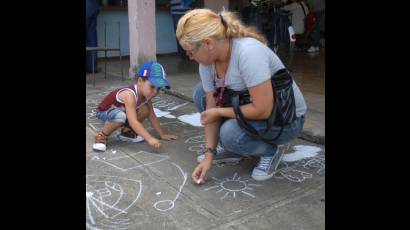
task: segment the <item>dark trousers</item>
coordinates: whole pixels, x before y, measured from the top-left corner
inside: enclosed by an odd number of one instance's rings
[[[87,3],[90,1],[86,1],[86,46],[89,47],[96,47],[98,46],[97,39],[97,16],[99,12],[97,4]],[[96,51],[90,52],[91,51],[87,52],[86,53],[86,71],[90,73],[93,71],[93,70],[93,66],[96,71],[97,63],[97,53]],[[91,64],[94,63],[94,66]]]
[[[319,12],[314,12],[315,15],[317,20],[314,28],[311,35],[312,41],[312,46],[320,46],[320,35],[321,29],[324,19],[324,15],[325,11],[317,11]]]
[[[174,26],[174,30],[176,34],[176,30],[179,19],[185,14],[172,14],[173,22]],[[186,53],[180,45],[177,39],[176,40],[177,45],[178,53],[181,57],[186,58]]]

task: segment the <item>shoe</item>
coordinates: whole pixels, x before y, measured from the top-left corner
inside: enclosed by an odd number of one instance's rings
[[[128,142],[132,142],[136,143],[144,141],[144,138],[140,136],[139,136],[131,129],[127,127],[123,127],[121,130],[121,132],[118,136],[118,138],[122,141]]]
[[[261,181],[266,180],[272,178],[277,169],[278,166],[282,158],[283,154],[284,153],[278,151],[274,156],[266,157],[260,157],[260,160],[257,166],[253,169],[252,174],[252,178],[258,181]]]
[[[106,143],[107,137],[102,131],[98,133],[97,133],[95,137],[95,142],[93,146],[93,148],[95,151],[99,151],[104,152],[106,151]]]
[[[319,47],[317,46],[312,46],[308,48],[307,51],[308,53],[319,52]]]
[[[213,164],[226,163],[234,163],[238,162],[244,158],[244,157],[238,154],[230,153],[227,152],[219,143],[216,149],[216,154],[213,159]],[[199,163],[205,159],[205,154],[202,154],[197,157],[197,162]]]

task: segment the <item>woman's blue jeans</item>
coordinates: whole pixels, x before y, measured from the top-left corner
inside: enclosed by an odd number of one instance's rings
[[[261,140],[253,138],[243,131],[235,119],[228,119],[223,122],[220,127],[219,139],[225,149],[225,150],[245,156],[273,156],[276,152],[279,144],[284,144],[289,142],[296,138],[302,131],[305,119],[304,115],[299,117],[291,124],[284,127],[281,135],[275,142],[275,144],[269,144]],[[193,92],[193,99],[200,113],[201,112],[205,111],[206,105],[206,95],[201,82],[195,86]],[[266,121],[248,121],[259,132],[266,130]],[[280,130],[280,127],[274,126],[263,137],[270,138],[276,137]]]

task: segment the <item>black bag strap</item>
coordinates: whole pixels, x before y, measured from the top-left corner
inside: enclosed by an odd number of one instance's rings
[[[257,139],[260,139],[270,144],[274,144],[273,142],[277,140],[280,136],[283,130],[284,125],[282,124],[280,130],[278,134],[275,138],[269,139],[262,136],[263,135],[267,133],[271,128],[272,127],[278,112],[278,101],[276,95],[275,96],[275,101],[273,110],[270,116],[267,120],[267,127],[265,131],[261,134],[251,125],[247,122],[243,115],[239,106],[239,94],[234,94],[233,98],[232,99],[232,105],[234,110],[235,116],[239,126],[249,135]],[[281,113],[280,110],[279,108],[279,113]],[[276,92],[275,89],[274,92]]]

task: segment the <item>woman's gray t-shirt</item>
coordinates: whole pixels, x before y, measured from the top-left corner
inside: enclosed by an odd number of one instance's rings
[[[237,91],[243,90],[257,85],[271,78],[271,76],[279,70],[285,68],[282,62],[272,50],[264,44],[253,38],[243,37],[245,38],[236,38],[232,39],[232,50],[230,62],[225,77],[225,87]],[[223,80],[216,78],[216,73],[214,64],[208,65],[199,64],[199,72],[204,90],[206,92],[210,92],[215,90],[213,83],[215,78],[216,87],[220,87]],[[293,86],[296,108],[296,116],[300,117],[306,113],[306,104],[303,96],[297,84],[293,80]]]

